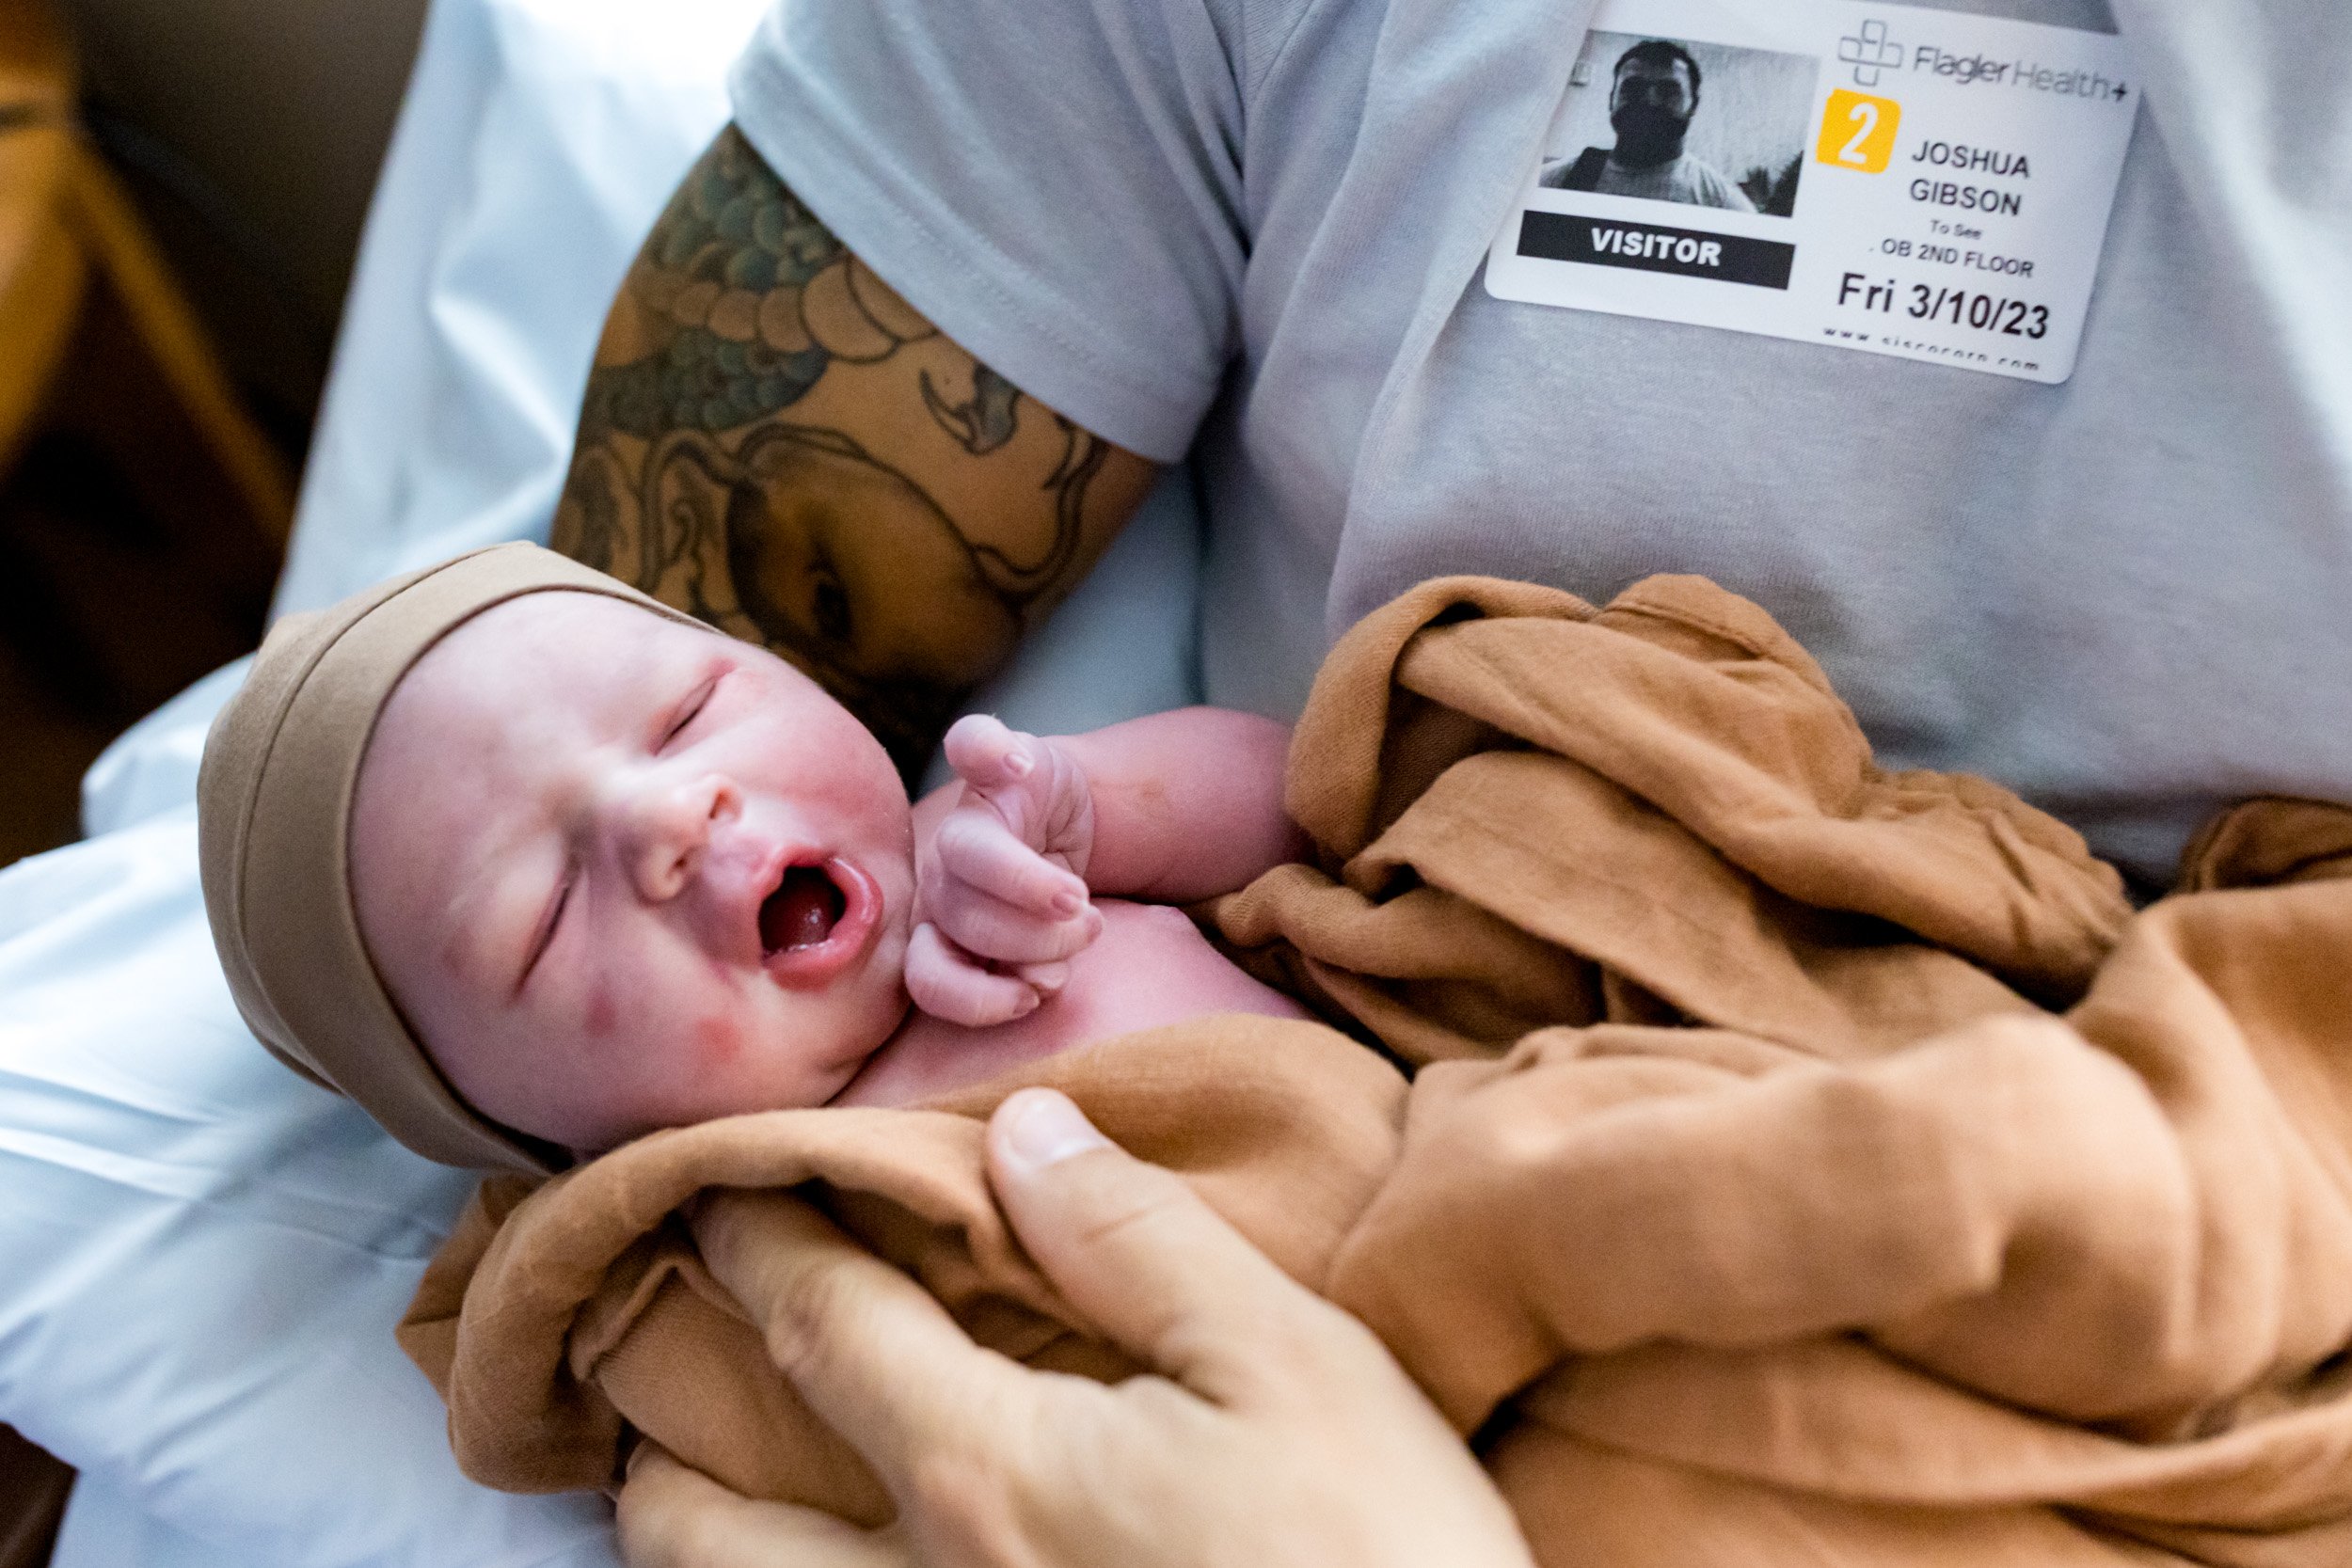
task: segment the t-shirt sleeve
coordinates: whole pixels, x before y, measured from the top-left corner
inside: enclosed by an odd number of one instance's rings
[[[1234,351],[1245,242],[1240,165],[1242,90],[1227,38],[1202,0],[778,0],[733,72],[730,84],[738,126],[782,180],[853,252],[952,339],[1026,393],[1105,439],[1163,463],[1182,458]]]
[[[1713,195],[1713,204],[1731,211],[1753,213],[1756,211],[1755,203],[1739,185],[1718,172],[1708,170],[1707,177]]]

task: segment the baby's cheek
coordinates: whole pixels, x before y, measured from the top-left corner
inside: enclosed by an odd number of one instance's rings
[[[698,1066],[708,1070],[730,1066],[740,1057],[744,1047],[744,1032],[739,1022],[727,1013],[704,1015],[696,1021],[692,1032]]]
[[[611,1035],[617,1021],[618,1011],[610,983],[598,979],[592,987],[588,998],[583,1021],[585,1031],[591,1037],[601,1038]]]

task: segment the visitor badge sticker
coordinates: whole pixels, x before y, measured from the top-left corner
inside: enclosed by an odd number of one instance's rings
[[[1502,299],[1727,328],[2058,384],[2072,373],[2139,96],[2126,44],[2110,34],[1865,0],[1601,0],[1534,172],[1491,245],[1486,290]]]

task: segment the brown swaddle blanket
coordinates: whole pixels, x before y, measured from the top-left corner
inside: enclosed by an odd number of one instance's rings
[[[1558,591],[1467,578],[1424,584],[1353,630],[1328,659],[1294,744],[1288,802],[1320,854],[1216,903],[1213,921],[1242,958],[1420,1067],[1412,1081],[1333,1027],[1263,1018],[1211,1018],[1077,1052],[921,1111],[787,1110],[655,1134],[543,1184],[494,1178],[428,1273],[401,1335],[447,1399],[460,1464],[490,1485],[538,1491],[608,1483],[632,1428],[736,1489],[879,1522],[890,1505],[854,1455],[798,1403],[746,1320],[698,1263],[681,1208],[692,1201],[806,1202],[930,1288],[978,1339],[1031,1363],[1114,1378],[1127,1370],[1026,1263],[987,1195],[980,1119],[1021,1084],[1061,1086],[1119,1143],[1178,1170],[1291,1274],[1363,1318],[1482,1451],[1546,1564],[2324,1564],[2352,1560],[2352,814],[2292,801],[2239,807],[2191,847],[2179,893],[2137,914],[2073,832],[1979,779],[1883,772],[1815,663],[1756,607],[1695,578],[1658,578],[1598,610]]]

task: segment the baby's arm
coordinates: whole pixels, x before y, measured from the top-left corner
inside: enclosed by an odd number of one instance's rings
[[[1093,799],[1093,845],[1083,876],[1093,893],[1182,903],[1239,889],[1271,866],[1305,857],[1308,844],[1282,809],[1284,770],[1290,730],[1256,714],[1200,706],[1150,715],[1080,736],[1055,738],[1049,743],[1071,753],[1085,774]]]
[[[1093,939],[1101,920],[1086,900],[1089,891],[1178,902],[1231,891],[1306,847],[1280,808],[1287,730],[1255,715],[1201,707],[1154,715],[1081,736],[1040,740],[983,717],[968,717],[948,733],[946,751],[960,781],[928,797],[915,811],[920,917],[907,958],[906,981],[916,1005],[935,1016],[977,1027],[1018,1018],[1060,986],[1066,960]]]

